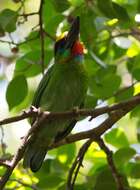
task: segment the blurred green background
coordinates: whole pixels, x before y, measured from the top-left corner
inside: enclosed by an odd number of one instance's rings
[[[140,0],[134,0],[51,0],[49,1],[45,0],[43,6],[43,25],[44,29],[48,35],[44,35],[45,43],[45,69],[49,64],[53,62],[53,51],[54,41],[48,36],[50,35],[54,37],[69,29],[69,24],[74,17],[79,15],[81,22],[80,37],[84,44],[87,51],[85,55],[85,66],[90,78],[89,84],[89,88],[86,100],[86,108],[93,108],[105,105],[110,105],[114,103],[126,100],[140,92]],[[38,12],[40,4],[40,0],[0,0],[0,99],[0,119],[19,114],[24,109],[29,108],[36,88],[42,76],[40,63],[41,51],[40,39],[38,37],[39,30],[38,21],[39,23],[38,15],[24,16],[28,14]],[[140,105],[123,118],[109,131],[104,135],[104,139],[108,146],[114,153],[114,160],[118,170],[124,175],[124,179],[128,182],[131,189],[136,190],[140,189],[140,111]],[[67,145],[53,150],[49,152],[42,168],[38,173],[34,174],[31,171],[23,169],[22,163],[18,165],[11,177],[6,187],[8,189],[28,190],[29,189],[48,190],[52,189],[57,190],[64,190],[69,169],[79,149],[80,145],[85,141],[81,141],[74,144]],[[96,143],[93,142],[87,153],[83,163],[84,167],[80,169],[75,188],[77,190],[91,189],[98,190],[106,189],[113,190],[117,189],[113,178],[108,166],[105,153],[99,147]],[[30,126],[27,121],[22,121],[15,123],[2,126],[0,134],[1,144],[0,154],[1,158],[8,158],[15,153],[21,142],[21,137],[25,135]],[[73,131],[74,133],[98,126],[108,115],[103,115],[89,122],[87,118],[77,124]],[[1,176],[5,170],[1,165],[0,171]]]

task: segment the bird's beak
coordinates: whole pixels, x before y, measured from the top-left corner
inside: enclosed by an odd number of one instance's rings
[[[71,48],[75,42],[77,39],[78,41],[80,29],[80,19],[78,15],[74,20],[68,33],[66,39],[66,43],[65,48],[68,49],[66,48]]]

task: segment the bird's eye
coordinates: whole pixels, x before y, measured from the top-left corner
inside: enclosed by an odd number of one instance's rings
[[[66,43],[66,39],[64,38],[60,39],[62,40],[56,41],[54,50],[55,52],[54,51],[55,55],[59,52],[63,51]]]

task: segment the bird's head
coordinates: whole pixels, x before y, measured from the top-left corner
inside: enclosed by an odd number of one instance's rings
[[[82,61],[84,52],[84,46],[82,42],[81,43],[79,39],[80,25],[80,21],[79,17],[76,17],[73,22],[69,31],[70,32],[64,33],[56,40],[55,47],[55,57],[61,58],[65,61],[63,62],[67,62],[68,59],[73,59],[78,62]]]

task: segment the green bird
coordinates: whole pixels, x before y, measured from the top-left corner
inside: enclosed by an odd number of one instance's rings
[[[55,58],[55,63],[51,67],[46,73],[40,83],[35,94],[32,105],[45,111],[46,110],[52,112],[63,112],[71,110],[75,107],[81,108],[83,106],[87,91],[88,81],[88,77],[83,64],[84,48],[83,44],[79,41],[80,21],[79,17],[76,17],[74,20],[68,33],[64,35],[60,39],[56,41],[54,50]],[[25,152],[23,164],[25,168],[29,167],[34,173],[39,170],[42,164],[48,150],[49,145],[62,139],[71,132],[77,121],[74,119],[66,119],[64,120],[53,120],[43,123],[38,132],[38,133],[30,135],[31,141],[28,145]],[[32,125],[34,121],[33,120]]]

